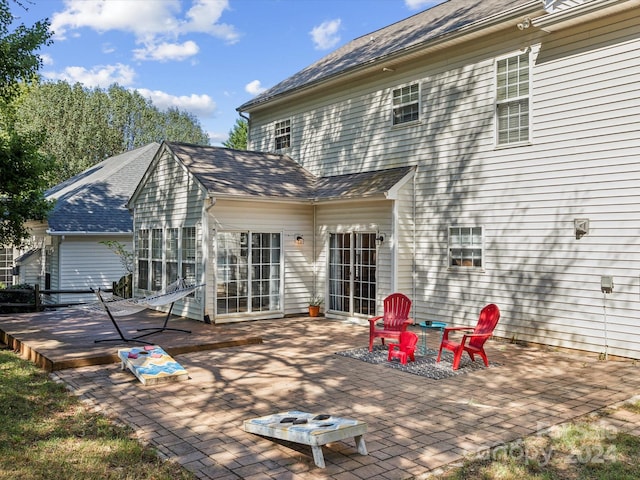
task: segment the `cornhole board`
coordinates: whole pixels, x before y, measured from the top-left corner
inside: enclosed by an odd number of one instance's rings
[[[326,415],[321,415],[293,410],[243,421],[243,429],[247,432],[311,446],[315,465],[324,469],[325,464],[321,445],[353,437],[355,441],[357,450],[362,455],[367,455],[364,437],[367,427],[366,423],[357,420]]]
[[[123,349],[118,349],[118,356],[121,361],[121,370],[127,368],[145,385],[153,385],[161,383],[179,381],[188,379],[188,372],[176,361],[160,347],[156,345],[146,345],[143,347],[139,347]]]

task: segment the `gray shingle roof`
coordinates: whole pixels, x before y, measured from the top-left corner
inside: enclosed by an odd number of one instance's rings
[[[259,95],[239,107],[237,111],[247,111],[257,105],[284,94],[326,80],[367,64],[374,64],[388,57],[438,41],[469,27],[476,23],[506,12],[519,10],[528,6],[533,10],[542,8],[543,4],[542,0],[485,0],[478,1],[462,0],[450,0],[446,2],[376,31],[358,38],[350,42]]]
[[[56,200],[55,206],[48,219],[48,223],[51,233],[82,232],[97,234],[106,232],[111,233],[132,232],[132,217],[125,205],[137,186],[152,160],[160,145],[155,142],[107,159],[45,192],[46,199]]]
[[[314,176],[289,157],[282,155],[258,152],[234,150],[220,147],[200,146],[166,141],[167,146],[206,190],[216,197],[292,200],[301,201],[362,198],[385,194],[414,167],[403,167],[377,171],[318,178]]]
[[[174,154],[213,196],[222,196],[291,199],[307,198],[315,177],[289,157],[281,155],[257,152],[236,150],[219,147],[193,145],[174,142],[165,142]]]

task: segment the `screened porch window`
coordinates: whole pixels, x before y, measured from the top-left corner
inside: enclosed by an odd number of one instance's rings
[[[497,126],[497,144],[501,145],[528,142],[530,138],[530,67],[529,52],[501,59],[496,62],[496,104]]]
[[[449,227],[449,266],[452,267],[466,268],[473,267],[479,268],[483,266],[483,228],[479,226],[471,227]]]

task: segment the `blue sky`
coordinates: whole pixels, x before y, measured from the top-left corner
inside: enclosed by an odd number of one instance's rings
[[[444,0],[21,0],[27,11],[13,4],[12,9],[19,22],[29,25],[48,17],[52,25],[54,44],[39,51],[45,63],[40,72],[48,81],[65,80],[71,83],[79,82],[88,87],[105,88],[114,83],[138,91],[161,109],[173,106],[193,113],[210,136],[212,145],[218,145],[226,139],[238,116],[236,108],[251,98],[351,40],[434,6]]]

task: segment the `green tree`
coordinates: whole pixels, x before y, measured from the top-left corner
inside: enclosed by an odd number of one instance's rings
[[[175,108],[161,111],[139,93],[114,84],[107,89],[88,88],[79,83],[72,85],[63,81],[53,83],[32,84],[22,95],[18,112],[19,127],[22,132],[44,132],[42,151],[54,161],[56,175],[49,178],[49,186],[57,184],[109,157],[150,143],[166,140],[208,145],[209,138],[193,115]]]
[[[40,137],[37,133],[23,134],[16,129],[16,107],[22,84],[26,84],[34,79],[41,64],[41,60],[36,51],[44,45],[50,45],[49,21],[45,20],[35,23],[31,28],[21,24],[11,30],[15,19],[11,13],[7,0],[0,0],[0,206],[0,245],[21,245],[28,236],[28,232],[24,224],[26,220],[33,219],[37,220],[45,218],[51,204],[44,199],[44,189],[46,185],[46,175],[51,165],[39,152]]]
[[[240,150],[247,150],[247,143],[248,123],[246,119],[242,118],[238,118],[232,130],[230,130],[228,140],[222,143],[225,147]]]

